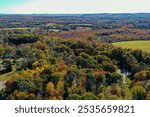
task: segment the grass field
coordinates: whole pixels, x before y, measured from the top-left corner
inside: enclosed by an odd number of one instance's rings
[[[8,81],[7,80],[12,78],[15,74],[15,72],[11,72],[1,75],[0,76],[0,82],[4,81]]]
[[[12,78],[14,77],[12,76],[14,76],[16,72],[14,71],[1,75],[0,76],[0,90],[1,90],[5,87],[5,83],[8,82],[6,81]]]
[[[0,29],[1,30],[23,30],[34,29],[31,27],[21,27],[19,28],[8,28]]]
[[[10,72],[0,75],[0,82],[4,81],[8,81],[7,80],[12,78],[15,74],[16,72],[17,74],[16,67],[17,66],[13,66],[13,70],[14,71]]]
[[[146,52],[149,52],[150,54],[150,41],[127,41],[125,42],[117,42],[112,44],[115,46],[125,48],[136,49],[140,49]]]

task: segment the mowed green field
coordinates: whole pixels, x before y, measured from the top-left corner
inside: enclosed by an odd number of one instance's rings
[[[9,80],[10,79],[14,77],[12,76],[14,76],[16,72],[11,72],[7,73],[0,75],[0,82]]]
[[[127,41],[125,42],[117,42],[112,44],[115,46],[124,48],[135,49],[141,49],[142,51],[149,52],[150,54],[150,41]]]
[[[13,71],[0,75],[0,82],[6,81],[12,78],[13,78],[13,76],[17,73],[16,68],[16,66],[13,66]]]

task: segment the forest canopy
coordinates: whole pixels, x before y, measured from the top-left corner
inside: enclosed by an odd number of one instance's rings
[[[150,52],[137,49],[133,49],[117,47],[112,44],[112,42],[146,40],[150,39],[150,19],[149,15],[143,14],[137,14],[133,15],[129,14],[114,14],[110,15],[104,14],[99,15],[63,16],[22,16],[0,16],[0,42],[0,82],[4,84],[4,86],[0,86],[0,99],[19,100],[37,100],[35,99],[46,100],[48,99],[53,100],[118,100],[122,99],[127,100],[150,100]]]

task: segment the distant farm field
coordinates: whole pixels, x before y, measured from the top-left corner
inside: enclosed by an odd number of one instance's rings
[[[124,42],[117,42],[112,44],[118,47],[126,48],[135,49],[140,49],[146,52],[150,52],[150,41],[128,41]]]
[[[31,27],[22,27],[18,28],[6,28],[0,29],[1,30],[11,30],[9,31],[14,30],[23,30],[34,29]]]

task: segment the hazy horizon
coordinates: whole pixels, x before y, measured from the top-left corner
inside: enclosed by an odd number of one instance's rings
[[[111,13],[115,13],[113,14],[120,13],[150,13],[150,9],[149,7],[150,1],[148,0],[125,0],[83,0],[0,0],[0,14],[92,14]]]

